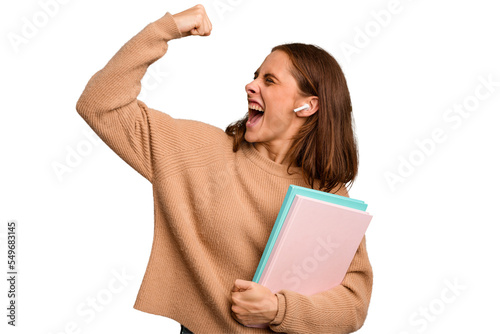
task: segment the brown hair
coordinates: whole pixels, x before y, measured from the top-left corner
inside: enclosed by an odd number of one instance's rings
[[[337,187],[347,184],[351,185],[357,175],[358,165],[358,151],[353,129],[352,107],[348,87],[343,73],[337,61],[327,52],[321,48],[313,45],[297,43],[279,45],[275,47],[271,51],[283,51],[288,55],[293,66],[290,70],[298,85],[300,92],[305,96],[317,96],[319,101],[319,109],[307,119],[294,138],[290,149],[285,158],[290,160],[289,169],[294,161],[302,170],[305,182],[313,188],[314,180],[319,180],[319,189],[328,192]],[[224,132],[233,137],[233,152],[237,151],[244,139],[248,117],[248,112],[244,118],[230,124]]]

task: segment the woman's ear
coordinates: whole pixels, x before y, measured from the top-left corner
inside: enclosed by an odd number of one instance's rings
[[[310,107],[307,109],[296,112],[297,116],[302,117],[308,117],[314,114],[319,108],[319,101],[318,97],[314,96],[311,96],[304,100],[304,104],[307,103]]]

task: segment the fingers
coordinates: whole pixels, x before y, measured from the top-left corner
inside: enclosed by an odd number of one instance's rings
[[[193,35],[204,36],[208,36],[211,34],[212,26],[211,22],[208,17],[203,6],[200,5],[202,11],[197,18],[196,23],[196,27],[189,32]]]
[[[193,35],[200,36],[208,36],[211,34],[212,26],[211,22],[207,14],[203,5],[199,4],[182,12],[172,15],[181,33],[182,37]]]
[[[234,304],[231,307],[231,314],[232,318],[238,322],[243,325],[246,325],[249,312],[241,306]]]

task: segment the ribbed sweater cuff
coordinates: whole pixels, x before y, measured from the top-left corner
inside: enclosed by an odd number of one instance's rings
[[[182,35],[175,22],[172,15],[168,11],[164,16],[152,23],[150,24],[157,27],[162,35],[167,35],[166,39],[168,40],[175,39],[182,37]]]
[[[270,323],[270,325],[280,325],[283,320],[285,313],[286,307],[285,302],[285,298],[283,294],[277,293],[276,295],[278,298],[278,311],[276,316]]]

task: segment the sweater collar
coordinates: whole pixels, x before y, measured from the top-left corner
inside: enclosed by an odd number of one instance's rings
[[[253,144],[243,141],[241,148],[245,156],[254,164],[268,173],[277,176],[285,178],[298,179],[302,179],[302,169],[299,167],[290,167],[289,171],[292,175],[288,174],[287,171],[288,165],[280,164],[275,162],[261,154],[254,146]]]

